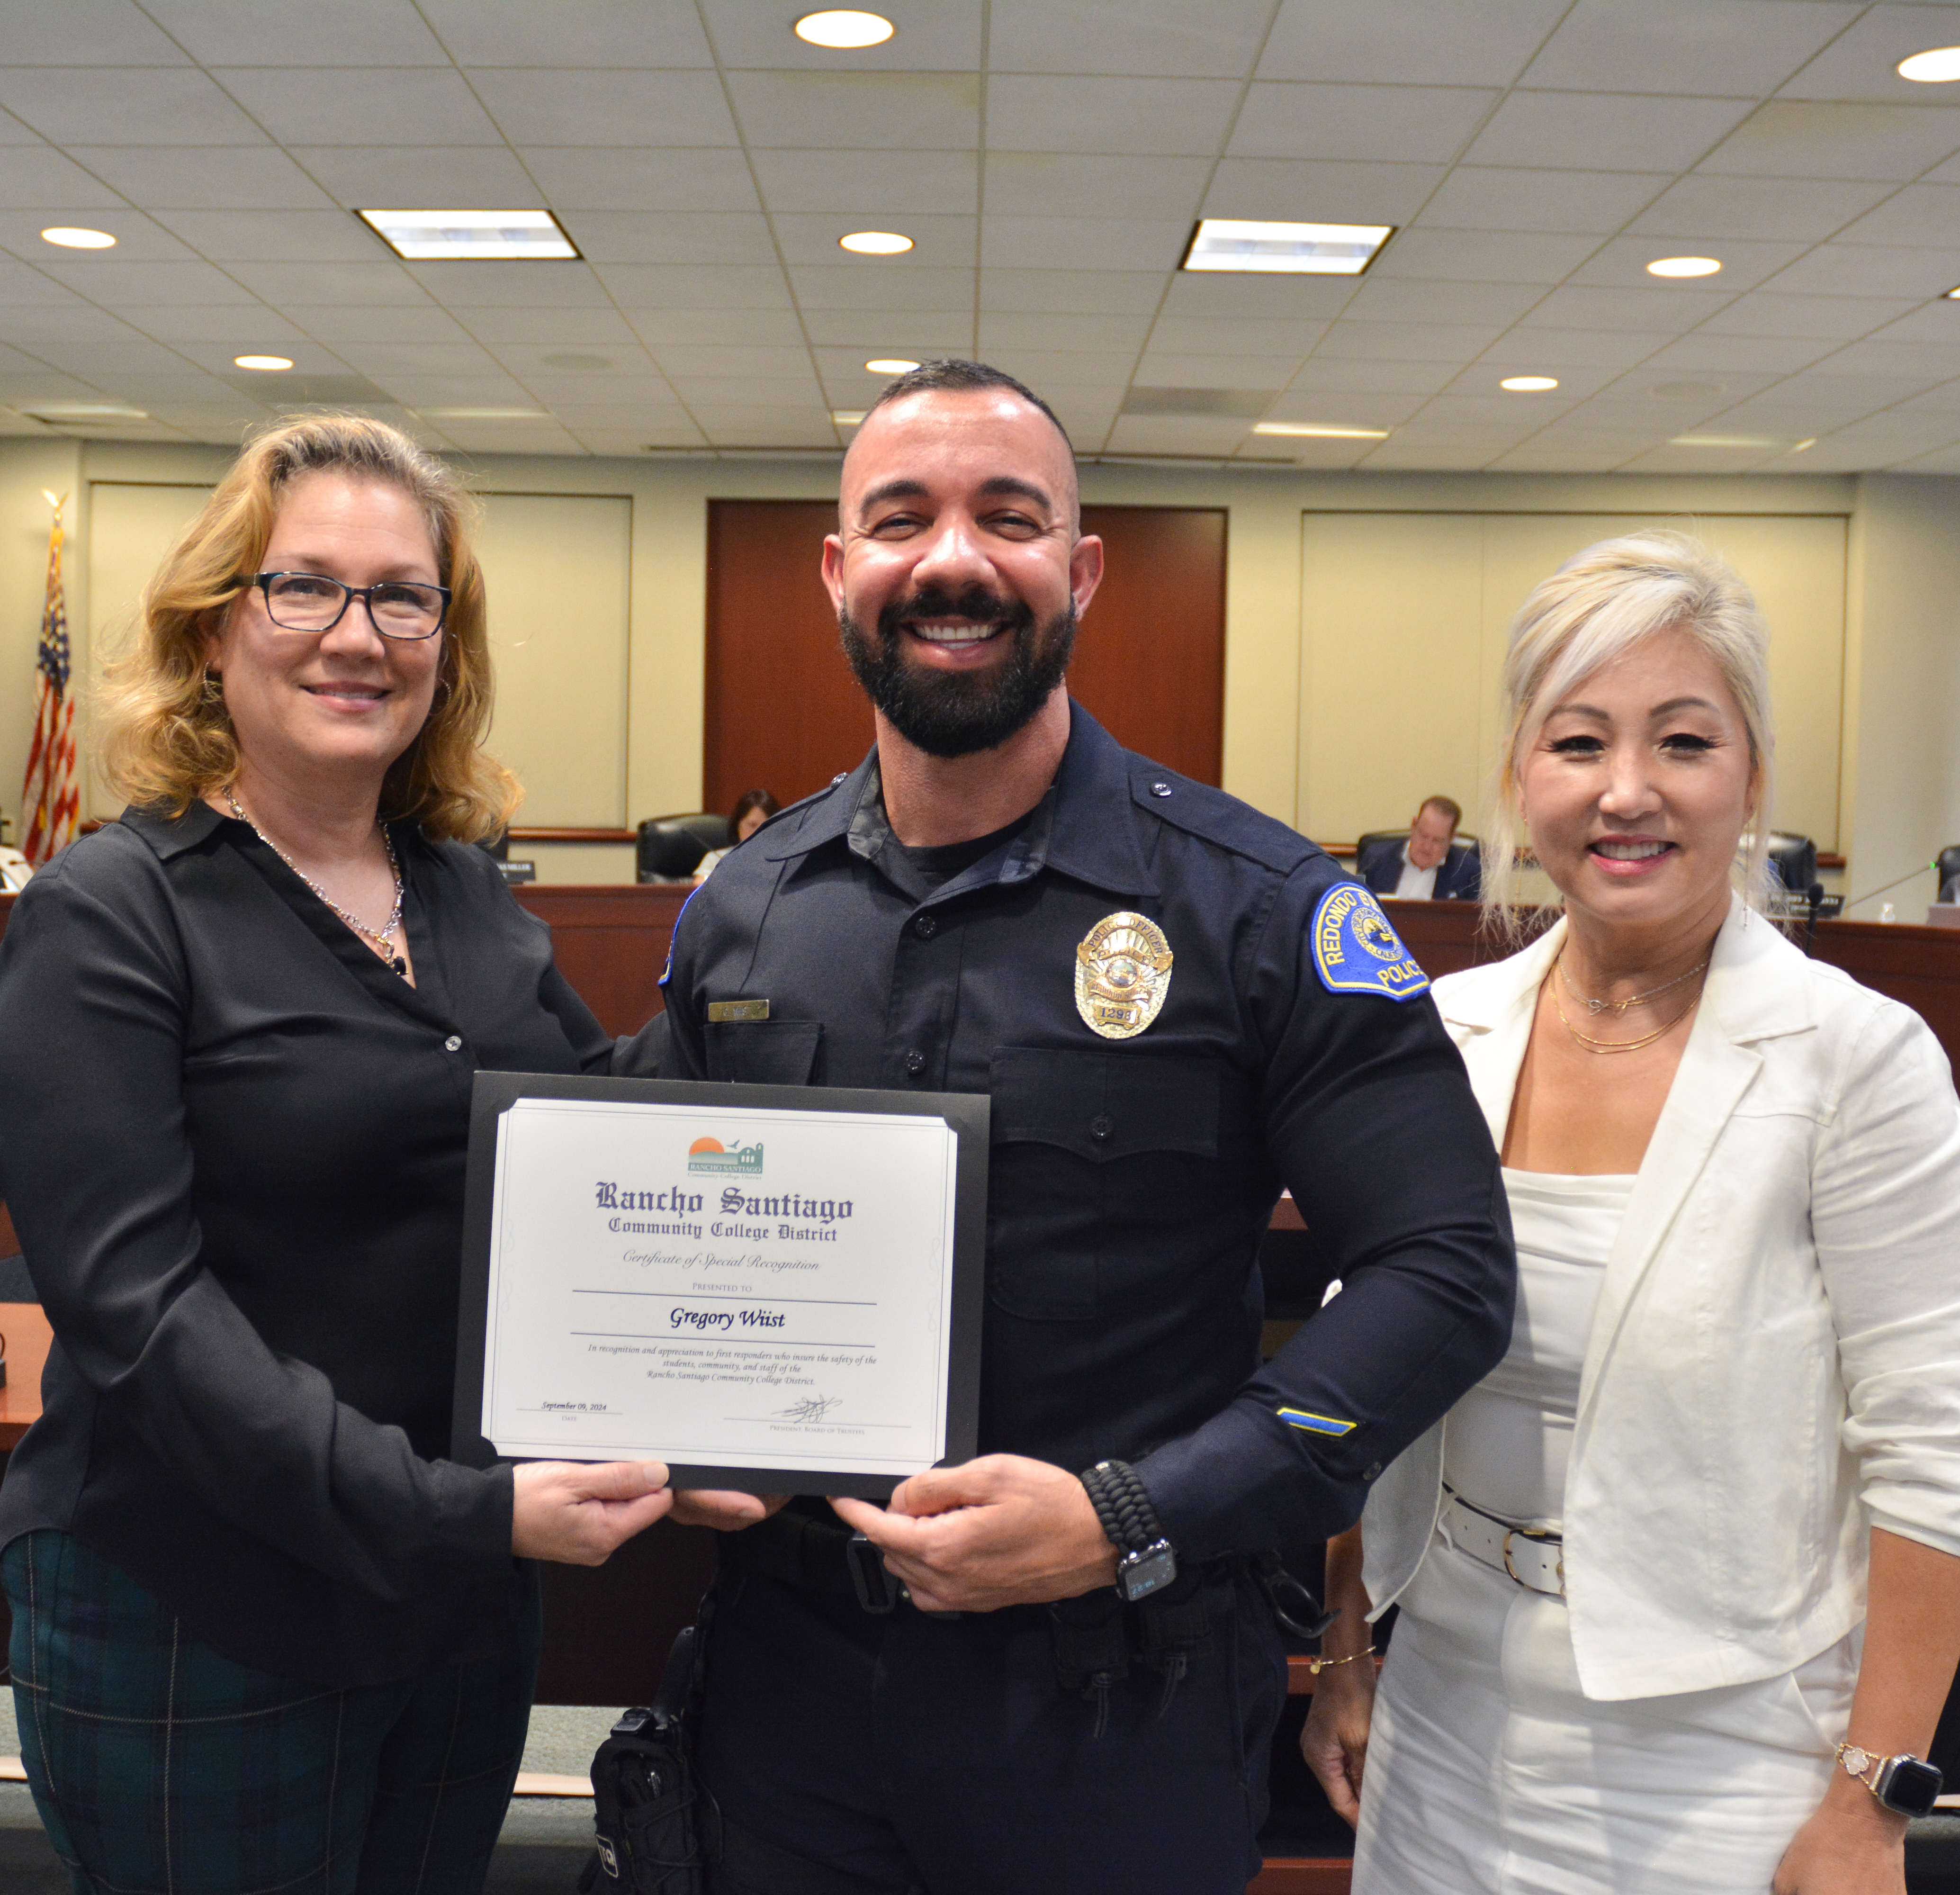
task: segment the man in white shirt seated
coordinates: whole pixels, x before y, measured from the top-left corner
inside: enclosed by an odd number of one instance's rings
[[[1462,812],[1454,800],[1440,795],[1427,798],[1418,811],[1405,843],[1388,840],[1371,846],[1357,864],[1357,877],[1376,895],[1403,900],[1478,900],[1481,887],[1481,859],[1475,847],[1456,845],[1453,839]]]

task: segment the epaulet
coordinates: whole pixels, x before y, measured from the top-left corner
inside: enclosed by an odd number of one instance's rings
[[[759,836],[793,815],[822,802],[834,793],[846,780],[849,772],[842,772],[836,776],[822,788],[781,808],[768,817],[752,833],[752,836]]]
[[[1283,874],[1325,853],[1318,846],[1296,831],[1218,788],[1187,779],[1135,753],[1126,753],[1133,803],[1163,823],[1242,855]]]

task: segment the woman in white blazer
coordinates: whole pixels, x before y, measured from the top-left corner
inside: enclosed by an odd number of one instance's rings
[[[1742,581],[1694,542],[1655,533],[1592,546],[1537,588],[1513,628],[1505,676],[1508,732],[1487,897],[1503,909],[1520,826],[1564,900],[1564,919],[1511,959],[1439,981],[1434,995],[1502,1151],[1521,1267],[1518,1317],[1506,1362],[1381,1478],[1357,1530],[1330,1549],[1329,1604],[1340,1607],[1302,1747],[1338,1808],[1358,1823],[1354,1895],[1903,1895],[1901,1806],[1936,1789],[1923,1758],[1960,1655],[1960,1113],[1946,1060],[1918,1016],[1801,953],[1731,887],[1739,853],[1761,886],[1771,760],[1763,627]],[[1395,1602],[1402,1608],[1376,1695],[1367,1626]]]

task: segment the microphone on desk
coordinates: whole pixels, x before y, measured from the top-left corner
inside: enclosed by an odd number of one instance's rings
[[[1806,954],[1813,954],[1815,935],[1820,909],[1827,893],[1821,881],[1813,880],[1806,891],[1808,915],[1805,944]]]

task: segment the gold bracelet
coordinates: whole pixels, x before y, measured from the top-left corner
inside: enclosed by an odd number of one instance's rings
[[[1316,1655],[1307,1660],[1310,1675],[1316,1678],[1322,1670],[1376,1655],[1376,1648],[1371,1645],[1360,1651],[1336,1659]]]

